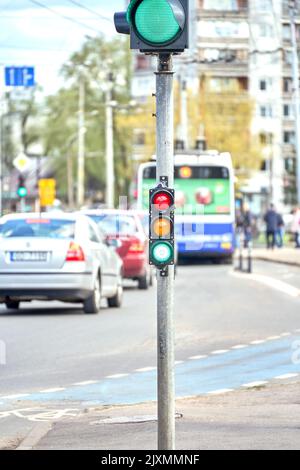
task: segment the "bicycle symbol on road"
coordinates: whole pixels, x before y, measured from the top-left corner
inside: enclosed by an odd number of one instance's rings
[[[58,409],[47,410],[35,408],[27,408],[23,409],[4,411],[0,411],[0,420],[11,417],[15,417],[35,422],[46,422],[57,421],[66,418],[74,417],[78,416],[79,410],[77,409]]]

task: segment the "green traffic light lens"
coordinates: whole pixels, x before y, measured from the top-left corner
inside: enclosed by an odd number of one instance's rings
[[[180,26],[174,15],[173,9],[167,0],[143,0],[137,8],[135,14],[135,26],[142,39],[151,44],[159,44],[163,45],[174,40],[181,30]]]
[[[155,263],[163,265],[168,263],[172,260],[173,256],[173,249],[172,245],[166,242],[158,242],[153,245],[151,252],[152,258]]]
[[[20,187],[17,192],[18,196],[21,198],[23,198],[27,196],[27,189],[24,187]]]

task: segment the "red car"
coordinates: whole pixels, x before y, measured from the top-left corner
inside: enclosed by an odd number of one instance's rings
[[[106,234],[109,242],[113,240],[119,240],[119,245],[117,248],[117,252],[123,261],[123,277],[128,279],[137,280],[139,289],[147,289],[152,283],[152,270],[149,264],[149,245],[148,238],[145,233],[141,220],[137,212],[128,210],[114,210],[102,209],[100,210],[91,210],[85,211],[86,215],[93,219]]]

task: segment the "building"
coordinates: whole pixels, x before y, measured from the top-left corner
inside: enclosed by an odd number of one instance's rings
[[[203,92],[202,83],[204,76],[212,90],[237,89],[247,93],[255,102],[255,110],[252,121],[251,133],[258,136],[263,147],[263,159],[261,171],[255,172],[243,189],[244,193],[257,209],[261,210],[262,201],[266,203],[272,200],[281,210],[284,205],[291,206],[296,203],[295,174],[296,169],[295,158],[295,124],[292,97],[292,57],[291,32],[288,8],[288,2],[284,0],[191,0],[191,47],[189,53],[174,61],[179,73],[184,63],[189,63],[190,67],[185,67],[184,74],[189,87],[199,93]],[[134,97],[143,102],[154,92],[154,83],[155,57],[136,54],[134,58],[133,91]],[[297,23],[298,27],[297,34],[300,42],[300,7],[298,7]]]

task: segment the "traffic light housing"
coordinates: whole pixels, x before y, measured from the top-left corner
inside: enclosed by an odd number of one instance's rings
[[[174,220],[175,198],[175,191],[161,183],[155,188],[150,190],[149,201],[149,240],[149,259],[150,265],[153,265],[162,270],[164,270],[168,266],[174,265],[174,254],[175,250],[174,245]]]
[[[20,199],[24,199],[28,194],[28,191],[25,184],[25,180],[24,176],[20,175],[19,176],[18,181],[17,194]]]
[[[131,0],[127,12],[116,13],[114,19],[116,30],[122,34],[130,34],[130,39],[131,49],[136,49],[146,53],[180,53],[189,47],[189,0]]]

